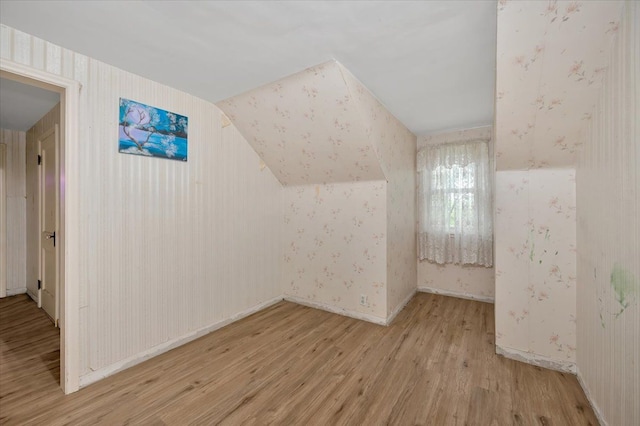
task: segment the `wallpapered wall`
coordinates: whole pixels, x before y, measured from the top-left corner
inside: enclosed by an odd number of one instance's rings
[[[386,206],[386,181],[381,181],[284,187],[285,214],[283,239],[285,243],[283,275],[285,295],[305,301],[334,307],[352,315],[356,314],[378,322],[386,320],[387,295],[386,267],[387,263]],[[365,295],[368,300],[365,306],[360,304],[360,295]]]
[[[86,384],[170,345],[274,301],[281,296],[281,260],[282,187],[271,171],[260,167],[260,159],[234,126],[223,127],[223,115],[216,105],[117,68],[0,24],[0,57],[78,81],[82,84],[80,100],[78,163],[67,166],[76,168],[81,184],[76,198],[82,199],[79,223],[66,224],[77,228],[82,236],[74,264],[80,264],[80,292],[81,384]],[[189,116],[189,162],[181,162],[119,154],[117,148],[119,96],[131,99]]]
[[[219,106],[225,111],[285,187],[284,292],[288,298],[382,323],[395,313],[415,290],[415,136],[391,114],[352,74],[336,61],[330,61],[295,74],[273,83],[221,102]],[[369,299],[363,306],[359,301],[362,294]],[[366,246],[375,240],[375,247]]]
[[[387,182],[386,196],[387,222],[386,226],[387,246],[387,318],[393,317],[416,291],[417,273],[415,265],[416,253],[415,235],[416,207],[415,181],[416,137],[395,117],[347,70],[341,66],[343,75],[351,96],[357,100],[365,125],[365,131],[372,142]]]
[[[524,1],[500,0],[498,6],[495,142],[497,170],[525,170],[531,168],[575,167],[576,153],[582,142],[585,121],[591,116],[606,65],[612,38],[617,31],[621,1]]]
[[[627,1],[596,108],[589,124],[588,135],[578,160],[577,177],[578,305],[577,346],[577,365],[584,385],[602,419],[610,425],[640,425],[640,186],[640,53],[640,5],[633,1]]]
[[[496,110],[495,123],[496,191],[495,257],[496,279],[496,341],[499,351],[545,365],[567,370],[575,370],[576,288],[575,205],[575,155],[582,142],[586,121],[590,119],[606,67],[612,39],[617,31],[621,7],[621,2],[576,2],[572,1],[524,2],[500,0],[498,5]]]
[[[576,343],[575,339],[576,301],[575,172],[569,169],[551,170],[507,171],[499,173],[496,180],[496,235],[501,237],[495,243],[496,267],[496,344],[505,351],[515,350],[535,354],[537,358],[555,362],[549,366],[570,370],[575,359]]]
[[[417,260],[417,284],[419,290],[434,292],[488,301],[493,301],[495,284],[494,267],[490,268],[479,266],[449,264],[441,265],[431,262]],[[454,142],[466,140],[481,139],[492,140],[492,126],[481,127],[418,137],[417,145],[418,150],[428,145]],[[492,150],[490,142],[490,156]]]
[[[289,76],[278,81],[223,101],[217,104],[230,118],[283,185],[296,185],[385,179],[370,140],[366,134],[360,107],[354,101],[344,80],[342,67],[335,61],[330,61]]]
[[[11,295],[27,292],[26,283],[26,201],[25,197],[26,191],[25,164],[26,132],[8,129],[0,129],[0,143],[6,144],[6,168],[5,172],[6,182],[6,242],[7,246],[6,270],[0,272],[6,275],[6,294]]]

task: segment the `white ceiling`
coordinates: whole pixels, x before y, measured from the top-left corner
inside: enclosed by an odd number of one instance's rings
[[[305,2],[259,1],[125,1],[4,1],[0,2],[0,22],[86,55],[214,102],[222,100],[331,59],[337,59],[380,99],[385,106],[416,134],[486,125],[493,122],[496,32],[496,1],[309,1]]]
[[[35,87],[7,79],[0,78],[0,128],[11,130],[27,131],[29,129],[59,102],[60,96],[58,93]]]

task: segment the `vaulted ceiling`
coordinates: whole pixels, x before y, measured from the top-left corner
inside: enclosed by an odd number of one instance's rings
[[[99,60],[214,102],[229,98],[332,59],[340,61],[401,121],[414,133],[419,134],[491,124],[493,119],[496,31],[496,1],[341,1],[284,2],[280,1],[149,1],[145,2],[123,1],[1,1],[0,6],[0,22]]]

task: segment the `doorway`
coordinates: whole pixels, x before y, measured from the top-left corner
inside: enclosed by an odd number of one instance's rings
[[[57,155],[50,164],[58,178],[54,180],[53,191],[58,202],[52,209],[53,231],[46,229],[40,234],[40,238],[46,241],[37,248],[42,251],[48,250],[48,255],[45,260],[55,272],[53,274],[57,279],[56,291],[51,300],[58,300],[56,313],[55,303],[52,317],[59,317],[60,337],[60,386],[66,394],[77,391],[79,387],[79,334],[79,265],[77,260],[79,235],[77,226],[79,215],[78,193],[79,181],[77,174],[78,166],[74,151],[78,146],[78,111],[80,84],[76,81],[42,71],[4,59],[0,59],[0,77],[6,80],[20,83],[58,93],[60,98],[60,118],[58,129],[52,131],[53,138],[46,142],[47,135],[42,136],[41,143],[45,141],[45,153],[51,160],[51,149],[53,145]],[[54,140],[58,134],[58,147]],[[41,158],[43,153],[39,146]]]

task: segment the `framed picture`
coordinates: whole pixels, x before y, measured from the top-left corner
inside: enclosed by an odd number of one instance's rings
[[[188,118],[184,116],[120,97],[119,118],[119,152],[129,154],[157,157],[181,161],[187,161],[188,147]]]

